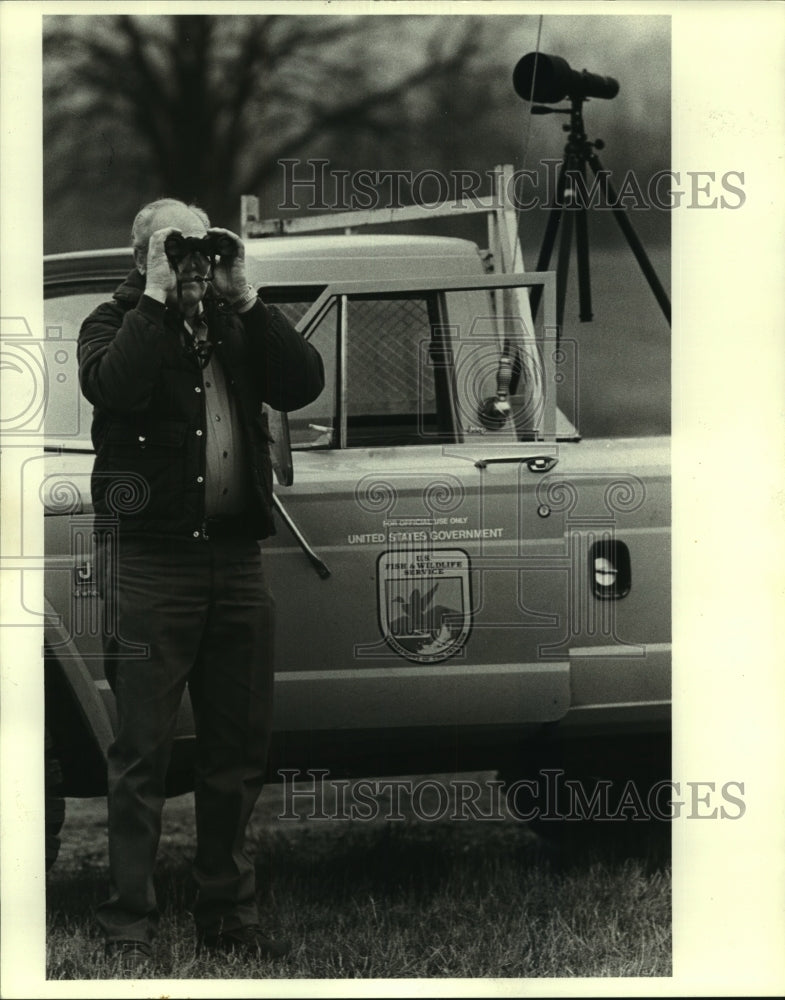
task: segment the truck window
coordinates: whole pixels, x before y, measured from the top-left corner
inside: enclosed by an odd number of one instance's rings
[[[46,399],[44,418],[44,432],[47,446],[62,448],[91,448],[90,431],[92,419],[92,407],[82,395],[78,382],[77,339],[82,322],[98,305],[110,298],[111,290],[88,292],[47,298],[44,311],[45,337],[40,344],[45,375]]]
[[[325,389],[316,401],[288,415],[293,450],[340,446],[340,400],[346,408],[346,446],[367,448],[437,443],[455,440],[451,407],[449,351],[445,332],[441,329],[438,296],[431,294],[419,297],[371,295],[346,299],[345,384],[341,395],[338,366],[339,305],[337,301],[309,335],[310,342],[320,351],[325,367]],[[263,290],[266,300],[275,303],[292,323],[297,323],[311,306],[308,297],[287,301],[286,289]]]
[[[438,381],[442,376],[449,377],[439,346],[439,314],[435,295],[425,297],[353,298],[348,301],[346,368],[347,446],[365,447],[425,444],[452,440],[448,393],[438,393]]]
[[[338,304],[334,302],[320,323],[310,332],[309,340],[321,355],[325,372],[325,387],[315,401],[287,415],[292,450],[300,450],[312,448],[327,448],[337,445],[336,401],[337,381],[336,367],[338,323]],[[284,301],[282,296],[269,296],[263,291],[266,301],[272,300],[291,323],[296,325],[307,311],[312,302],[307,300]]]
[[[536,440],[542,424],[545,404],[545,378],[543,360],[535,336],[508,300],[500,311],[484,292],[462,290],[407,292],[355,292],[337,296],[326,314],[306,335],[323,356],[327,385],[318,400],[288,416],[292,449],[353,447],[375,448],[457,443],[481,436],[493,444]],[[292,322],[299,323],[323,288],[263,288],[264,299],[277,305]],[[504,357],[510,363],[505,384],[508,416],[500,423],[487,417],[489,408],[500,391]],[[341,329],[346,337],[341,355]]]

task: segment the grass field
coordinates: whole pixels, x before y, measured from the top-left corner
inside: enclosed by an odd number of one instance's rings
[[[283,962],[250,964],[235,958],[207,958],[195,954],[190,913],[193,898],[188,863],[193,847],[190,795],[167,802],[158,869],[160,921],[151,976],[162,979],[477,977],[667,976],[671,974],[670,862],[667,829],[636,833],[633,841],[598,844],[580,836],[568,847],[555,851],[516,819],[424,822],[411,817],[403,822],[328,820],[277,820],[282,803],[279,786],[266,789],[252,819],[251,840],[257,860],[261,908],[271,931],[290,940],[292,951]],[[69,801],[61,855],[48,880],[47,975],[49,979],[115,979],[118,971],[106,962],[92,912],[106,892],[105,800]]]

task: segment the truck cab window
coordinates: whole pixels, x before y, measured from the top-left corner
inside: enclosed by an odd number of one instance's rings
[[[437,295],[419,297],[351,298],[348,303],[346,371],[347,445],[351,447],[402,446],[440,443],[454,440],[448,394],[441,383],[449,377],[444,330],[440,329]]]
[[[293,450],[337,447],[336,418],[336,396],[337,378],[336,373],[338,310],[337,303],[333,302],[332,306],[310,334],[309,340],[321,355],[325,372],[325,386],[319,397],[308,405],[288,415],[291,446]],[[285,302],[278,300],[276,304],[292,323],[297,323],[308,310],[312,301]]]

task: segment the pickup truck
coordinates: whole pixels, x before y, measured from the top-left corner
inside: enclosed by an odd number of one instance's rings
[[[271,782],[287,769],[327,771],[332,778],[495,770],[508,777],[524,777],[541,766],[570,763],[576,774],[644,772],[670,777],[670,470],[668,437],[583,439],[562,408],[568,350],[556,325],[554,273],[524,273],[465,239],[438,236],[326,234],[254,237],[251,226],[244,230],[249,276],[265,301],[277,304],[317,347],[326,365],[326,387],[317,401],[287,416],[270,412],[276,477],[277,533],[262,544],[279,614],[274,737],[268,765]],[[130,249],[56,254],[45,259],[45,336],[40,343],[46,386],[46,469],[42,482],[28,484],[43,498],[46,543],[45,694],[47,749],[47,863],[56,858],[64,798],[105,795],[105,755],[116,724],[115,705],[101,666],[101,630],[114,627],[96,593],[92,552],[98,533],[112,534],[112,521],[94,518],[90,498],[90,409],[78,389],[76,339],[82,319],[112,292],[132,267]],[[185,696],[169,774],[169,795],[190,790],[194,720]],[[541,289],[542,318],[535,323],[529,304],[531,289]]]

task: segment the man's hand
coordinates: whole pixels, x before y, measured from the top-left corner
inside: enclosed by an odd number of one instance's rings
[[[233,257],[222,257],[216,261],[213,274],[213,284],[217,292],[230,302],[239,298],[246,292],[248,285],[245,269],[245,249],[242,240],[234,233],[226,229],[212,227],[208,232],[212,234],[230,238],[235,243],[236,253]]]
[[[161,302],[165,302],[169,292],[175,290],[177,286],[177,277],[169,262],[164,249],[164,242],[169,235],[180,231],[172,227],[168,227],[156,231],[152,234],[149,241],[146,268],[146,281],[145,294]]]

